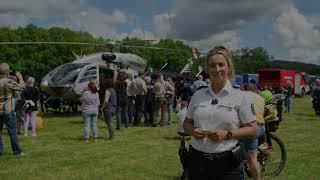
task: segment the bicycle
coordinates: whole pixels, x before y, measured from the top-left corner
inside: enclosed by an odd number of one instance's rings
[[[261,176],[266,177],[274,177],[280,174],[284,167],[286,162],[287,156],[285,146],[283,142],[280,138],[273,134],[278,128],[279,120],[274,121],[268,121],[266,125],[267,125],[268,139],[267,137],[268,149],[258,149],[257,158],[260,164],[261,168]],[[181,163],[183,168],[183,172],[180,178],[182,180],[187,180],[187,168],[188,150],[185,143],[185,137],[188,137],[189,135],[182,133],[178,133],[180,136],[180,141],[179,154]],[[244,169],[248,177],[252,177],[246,160],[244,160]],[[259,144],[263,142],[261,140]]]
[[[287,155],[284,143],[283,142],[279,137],[271,133],[274,132],[278,129],[279,121],[270,121],[266,123],[269,135],[268,136],[267,141],[268,148],[264,149],[258,148],[257,155],[257,159],[260,165],[261,171],[261,176],[264,177],[274,177],[279,175],[283,169],[285,165],[287,159]],[[252,177],[247,162],[244,162],[245,171],[247,175],[247,176]]]

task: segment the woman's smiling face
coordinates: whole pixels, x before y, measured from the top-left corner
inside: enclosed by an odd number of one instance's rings
[[[214,82],[225,82],[229,79],[228,78],[229,69],[227,61],[223,55],[221,54],[215,54],[211,56],[210,56],[208,60],[208,72],[210,76],[211,81]]]

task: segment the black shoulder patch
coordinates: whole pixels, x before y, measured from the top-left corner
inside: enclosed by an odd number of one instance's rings
[[[256,115],[254,104],[251,104],[251,109],[253,114]]]

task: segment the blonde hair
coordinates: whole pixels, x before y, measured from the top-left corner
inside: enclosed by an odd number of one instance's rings
[[[229,71],[228,74],[228,79],[230,80],[234,78],[234,66],[232,62],[231,54],[229,50],[223,46],[216,46],[211,50],[209,51],[206,57],[207,61],[207,67],[208,65],[208,61],[210,57],[217,54],[221,54],[225,59],[227,63]]]

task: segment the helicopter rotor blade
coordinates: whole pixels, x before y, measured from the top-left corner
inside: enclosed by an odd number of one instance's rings
[[[37,44],[58,44],[75,45],[86,45],[103,46],[110,45],[115,46],[133,48],[148,49],[163,50],[181,52],[185,52],[185,50],[174,49],[157,47],[140,46],[134,45],[124,45],[124,44],[113,41],[109,41],[111,42],[103,43],[94,43],[76,42],[0,42],[0,45],[20,45]]]
[[[17,45],[32,44],[60,44],[75,45],[90,45],[103,46],[106,44],[100,43],[92,43],[76,42],[0,42],[0,45]]]
[[[121,45],[119,46],[133,48],[148,49],[163,50],[178,52],[184,52],[187,50],[172,49],[168,48],[154,47],[142,46],[128,45]]]

